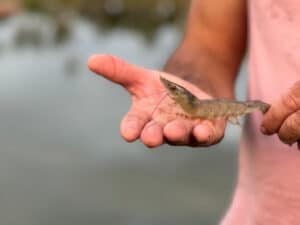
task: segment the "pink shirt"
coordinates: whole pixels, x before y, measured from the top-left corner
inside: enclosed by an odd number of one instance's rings
[[[271,103],[281,97],[300,77],[300,0],[249,0],[250,22],[250,52],[248,93],[249,99],[259,99]],[[291,188],[289,183],[291,178],[287,175],[295,172],[298,177],[292,178],[298,180],[296,188],[300,190],[300,154],[297,150],[297,145],[291,147],[282,143],[276,135],[270,137],[261,134],[260,129],[260,125],[262,118],[261,113],[255,113],[249,117],[243,133],[243,138],[241,144],[241,150],[240,159],[245,165],[240,174],[247,173],[247,175],[267,177],[268,183],[272,181],[279,182],[284,186],[284,178],[273,174],[285,173],[287,187]]]
[[[300,218],[300,152],[296,150],[297,146],[290,147],[282,143],[276,135],[266,136],[260,132],[260,124],[262,120],[262,113],[255,113],[248,117],[244,129],[240,149],[239,171],[238,184],[231,207],[223,221],[222,225],[257,224],[299,224]],[[248,93],[249,99],[260,99],[270,103],[280,98],[300,77],[300,0],[248,0],[250,15],[250,51],[249,74]]]

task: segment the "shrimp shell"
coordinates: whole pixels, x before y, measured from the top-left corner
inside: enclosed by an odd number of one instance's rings
[[[170,97],[178,104],[189,117],[194,118],[205,119],[209,119],[224,118],[234,123],[238,123],[237,117],[242,116],[257,111],[261,111],[262,113],[266,113],[270,106],[269,104],[259,100],[242,101],[238,101],[230,99],[205,99],[201,100],[199,99],[185,88],[177,84],[166,79],[161,76],[160,79],[162,84],[164,85],[168,92]]]

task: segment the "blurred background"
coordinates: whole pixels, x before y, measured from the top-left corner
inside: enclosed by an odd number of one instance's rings
[[[189,148],[164,146],[151,151],[138,142],[132,144],[124,143],[119,134],[119,121],[130,106],[130,99],[124,90],[89,72],[86,66],[87,58],[94,53],[107,53],[114,54],[136,64],[150,68],[160,69],[181,38],[187,8],[189,1],[179,0],[33,0],[0,0],[0,213],[0,225],[9,225],[170,225],[217,224],[230,202],[236,175],[236,155],[241,128],[229,125],[225,138],[219,145],[209,148]],[[239,100],[245,98],[245,70],[243,66],[237,87],[237,93]]]

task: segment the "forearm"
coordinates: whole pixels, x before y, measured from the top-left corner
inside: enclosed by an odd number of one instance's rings
[[[236,76],[246,48],[246,2],[238,0],[231,0],[231,5],[226,1],[222,2],[215,0],[207,0],[198,1],[196,0],[192,2],[185,35],[181,43],[175,52],[167,62],[164,68],[166,72],[171,73],[195,84],[203,90],[216,97],[233,97],[233,89]]]
[[[197,53],[193,53],[185,49],[177,50],[170,58],[163,69],[167,72],[175,75],[194,84],[200,88],[207,93],[215,97],[233,98],[234,94],[234,89],[235,77],[238,71],[239,65],[233,66],[227,66],[220,60],[215,58],[215,56],[208,52],[203,50],[203,51]]]

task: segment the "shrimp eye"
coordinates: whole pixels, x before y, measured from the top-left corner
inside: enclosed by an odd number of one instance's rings
[[[169,86],[169,89],[173,91],[176,91],[178,89],[174,86]]]

